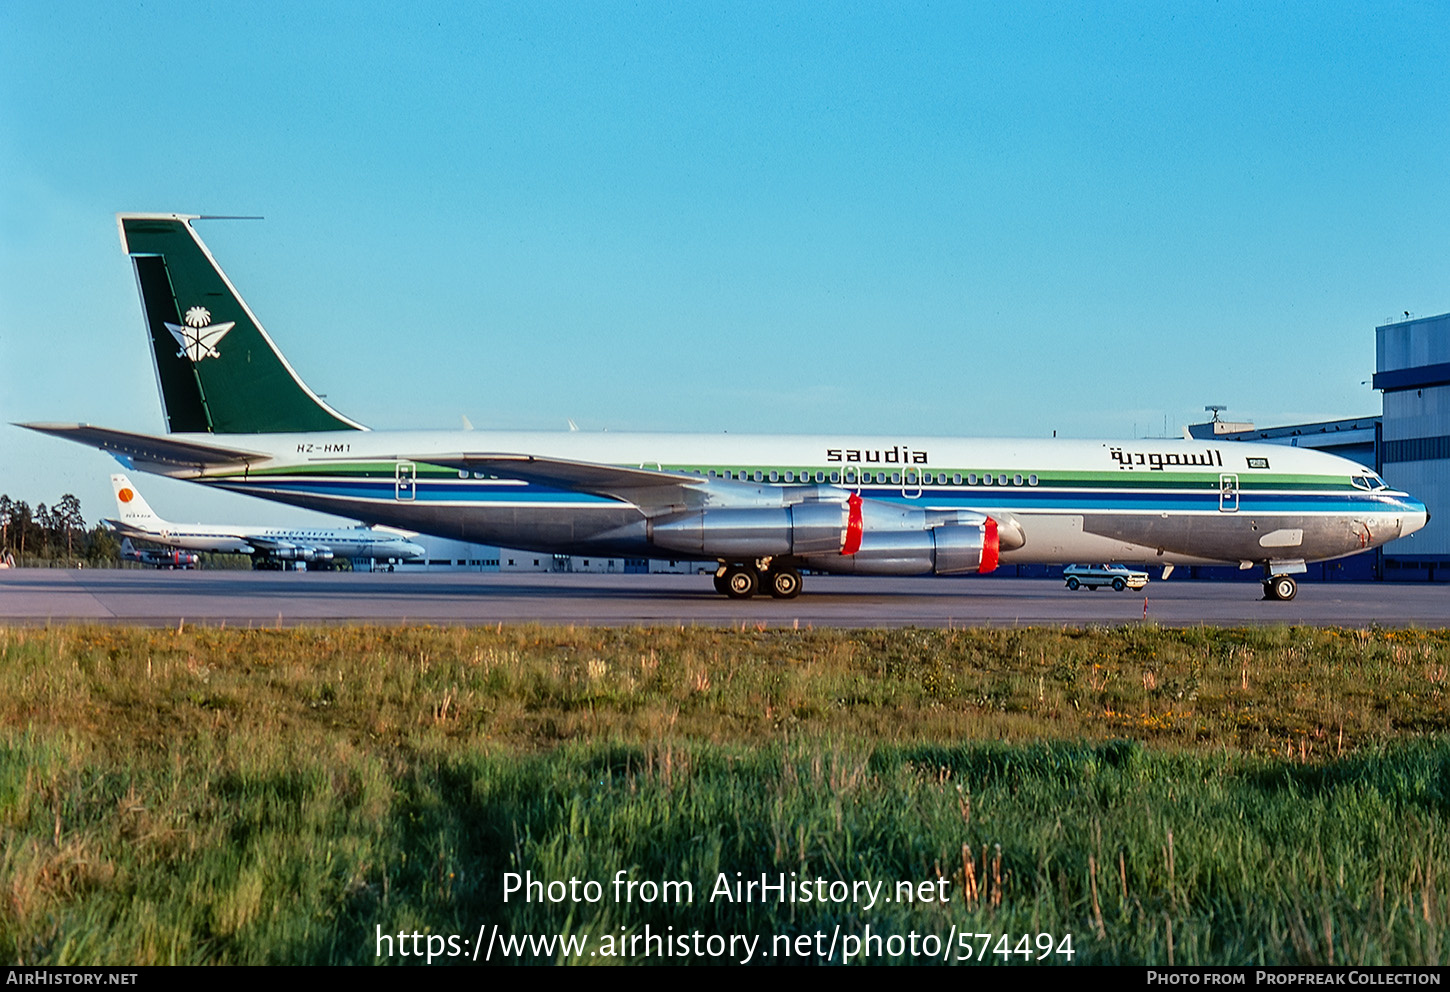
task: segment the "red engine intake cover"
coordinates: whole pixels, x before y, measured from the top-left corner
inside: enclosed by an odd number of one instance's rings
[[[864,530],[862,514],[862,499],[859,493],[852,493],[848,499],[848,519],[845,539],[841,551],[842,556],[848,556],[856,554],[860,549]],[[995,530],[993,534],[995,539]]]
[[[989,516],[986,520],[984,528],[983,545],[979,574],[986,574],[996,569],[999,563],[999,555],[1000,551],[997,522]]]

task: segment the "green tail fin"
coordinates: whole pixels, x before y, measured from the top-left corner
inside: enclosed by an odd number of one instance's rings
[[[299,378],[246,305],[192,227],[193,216],[174,214],[119,214],[118,221],[123,247],[134,263],[164,408],[170,432],[234,434],[367,429],[332,409]]]

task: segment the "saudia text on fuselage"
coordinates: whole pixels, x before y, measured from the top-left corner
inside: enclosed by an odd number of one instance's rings
[[[1118,463],[1121,469],[1131,470],[1141,466],[1154,471],[1161,471],[1167,467],[1222,467],[1223,463],[1220,452],[1208,448],[1200,453],[1172,453],[1124,451],[1121,447],[1116,446],[1109,449],[1109,456]]]
[[[889,449],[827,449],[826,456],[828,462],[905,464],[928,465],[928,453],[924,451],[915,451],[903,446],[894,446]]]

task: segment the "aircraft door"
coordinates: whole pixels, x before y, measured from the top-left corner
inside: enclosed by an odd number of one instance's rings
[[[903,497],[907,499],[918,499],[922,494],[922,483],[920,470],[914,468],[908,468],[903,473],[903,479],[901,491]]]
[[[1237,474],[1220,474],[1219,508],[1221,512],[1236,512],[1239,507],[1239,482]]]
[[[411,501],[415,499],[416,493],[416,464],[409,462],[400,462],[396,463],[395,480],[395,499],[399,501]]]

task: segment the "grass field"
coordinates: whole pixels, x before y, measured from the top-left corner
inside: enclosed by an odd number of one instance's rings
[[[1450,631],[1162,629],[1137,627],[880,632],[351,627],[271,630],[0,629],[0,960],[27,963],[373,963],[381,945],[395,962],[471,960],[482,929],[492,961],[747,961],[758,963],[842,961],[888,964],[982,956],[992,963],[1440,963],[1450,949],[1450,706]],[[859,883],[918,901],[723,899],[720,884],[765,879]],[[544,889],[503,894],[511,876],[579,886],[557,902]],[[665,881],[694,899],[645,901]],[[581,944],[540,943],[562,933]]]

